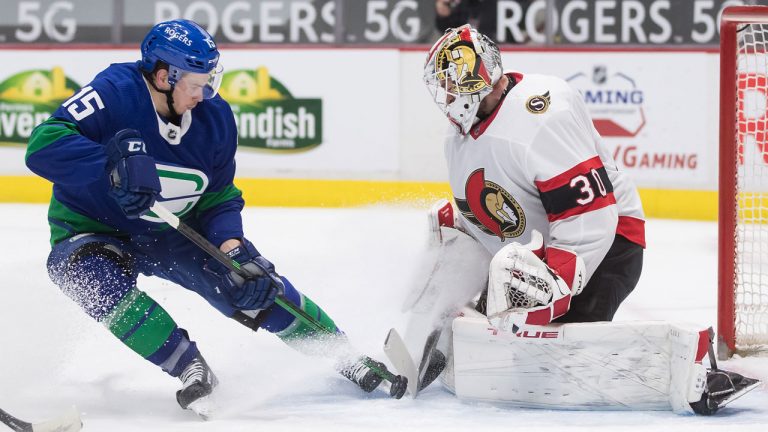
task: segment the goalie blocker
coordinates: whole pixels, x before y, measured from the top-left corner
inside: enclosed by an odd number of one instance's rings
[[[521,407],[555,409],[671,410],[680,413],[711,414],[759,385],[760,381],[717,369],[711,346],[710,332],[699,328],[663,322],[586,323],[553,324],[505,330],[492,326],[486,317],[466,307],[461,316],[452,322],[452,342],[449,346],[448,364],[440,379],[459,399],[510,404]],[[709,352],[709,369],[702,362]]]

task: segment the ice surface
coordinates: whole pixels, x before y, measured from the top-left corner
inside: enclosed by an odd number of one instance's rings
[[[532,410],[462,403],[435,383],[416,399],[391,400],[385,393],[364,394],[333,371],[330,362],[306,357],[291,350],[267,332],[254,333],[222,316],[193,293],[161,280],[140,278],[139,285],[168,310],[180,326],[187,328],[222,382],[217,392],[218,414],[206,423],[178,407],[174,395],[179,383],[123,346],[107,331],[84,314],[49,281],[44,265],[49,248],[45,205],[0,204],[0,281],[0,407],[32,423],[55,417],[75,403],[82,413],[85,431],[335,431],[410,430],[424,432],[481,430],[572,431],[765,431],[768,426],[768,393],[763,387],[739,399],[715,417],[679,416],[669,412],[572,412]],[[424,209],[393,207],[374,207],[344,210],[247,208],[244,213],[246,234],[293,284],[320,304],[363,351],[383,360],[382,344],[389,327],[406,324],[400,310],[415,263],[426,242],[427,222]],[[714,326],[716,315],[716,224],[710,223],[652,220],[647,223],[648,245],[643,276],[636,290],[617,313],[616,320],[667,319]],[[768,379],[768,359],[734,359],[720,365],[764,380]]]

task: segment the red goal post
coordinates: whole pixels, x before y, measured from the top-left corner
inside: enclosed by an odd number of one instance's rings
[[[735,6],[724,9],[721,20],[720,69],[720,114],[718,268],[718,353],[720,358],[728,358],[735,353],[746,354],[764,352],[768,346],[768,6]]]

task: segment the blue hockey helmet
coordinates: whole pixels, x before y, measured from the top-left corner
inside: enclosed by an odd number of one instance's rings
[[[209,75],[208,83],[203,90],[203,95],[206,99],[213,97],[216,93],[221,81],[222,67],[218,64],[219,53],[212,36],[204,29],[192,20],[178,19],[158,23],[151,29],[142,42],[141,47],[142,58],[140,62],[140,68],[146,72],[153,72],[159,60],[169,66],[169,82],[173,87],[183,77],[184,73],[196,73]]]

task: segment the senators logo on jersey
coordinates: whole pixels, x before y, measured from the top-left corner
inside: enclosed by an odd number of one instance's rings
[[[507,238],[517,238],[524,232],[526,224],[525,214],[521,206],[508,192],[498,185],[484,178],[484,169],[477,169],[468,177],[465,187],[465,200],[454,198],[458,208],[466,219],[478,227],[486,234],[498,236],[502,242]]]

